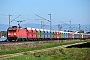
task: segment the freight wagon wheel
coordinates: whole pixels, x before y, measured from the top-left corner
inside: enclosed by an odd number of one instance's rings
[[[9,41],[7,38],[7,42],[11,42],[10,38]]]
[[[12,42],[12,40],[8,39],[10,40],[7,39],[6,41],[8,42]]]
[[[6,38],[6,42],[9,42],[8,38],[7,40]]]
[[[15,41],[17,42],[19,40],[16,39]]]

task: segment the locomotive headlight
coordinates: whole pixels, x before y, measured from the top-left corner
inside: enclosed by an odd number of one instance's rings
[[[10,35],[9,33],[8,35]]]
[[[13,34],[16,35],[16,33]]]

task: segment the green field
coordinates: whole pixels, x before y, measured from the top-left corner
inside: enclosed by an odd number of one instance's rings
[[[56,50],[54,54],[51,54],[51,52],[47,55],[35,56],[31,55],[27,55],[19,56],[7,59],[5,60],[90,60],[90,49],[88,48],[63,48],[65,49],[61,49],[58,51]]]
[[[36,50],[44,49],[54,47],[64,45],[72,44],[82,42],[87,42],[85,41],[75,41],[69,42],[71,41],[67,42],[62,42],[64,43],[60,42],[56,43],[51,43],[43,44],[43,45],[30,48],[22,48],[10,50],[0,50],[0,55],[11,54],[23,52]]]

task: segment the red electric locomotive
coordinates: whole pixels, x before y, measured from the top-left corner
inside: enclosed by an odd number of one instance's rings
[[[21,29],[23,28],[19,28],[16,26],[11,26],[13,27],[9,27],[7,30],[7,41],[13,41],[22,40],[27,38],[27,30],[25,28]]]

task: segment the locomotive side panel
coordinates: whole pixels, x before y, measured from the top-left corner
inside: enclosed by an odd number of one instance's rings
[[[18,38],[27,38],[27,30],[25,29],[19,29],[18,32]]]

